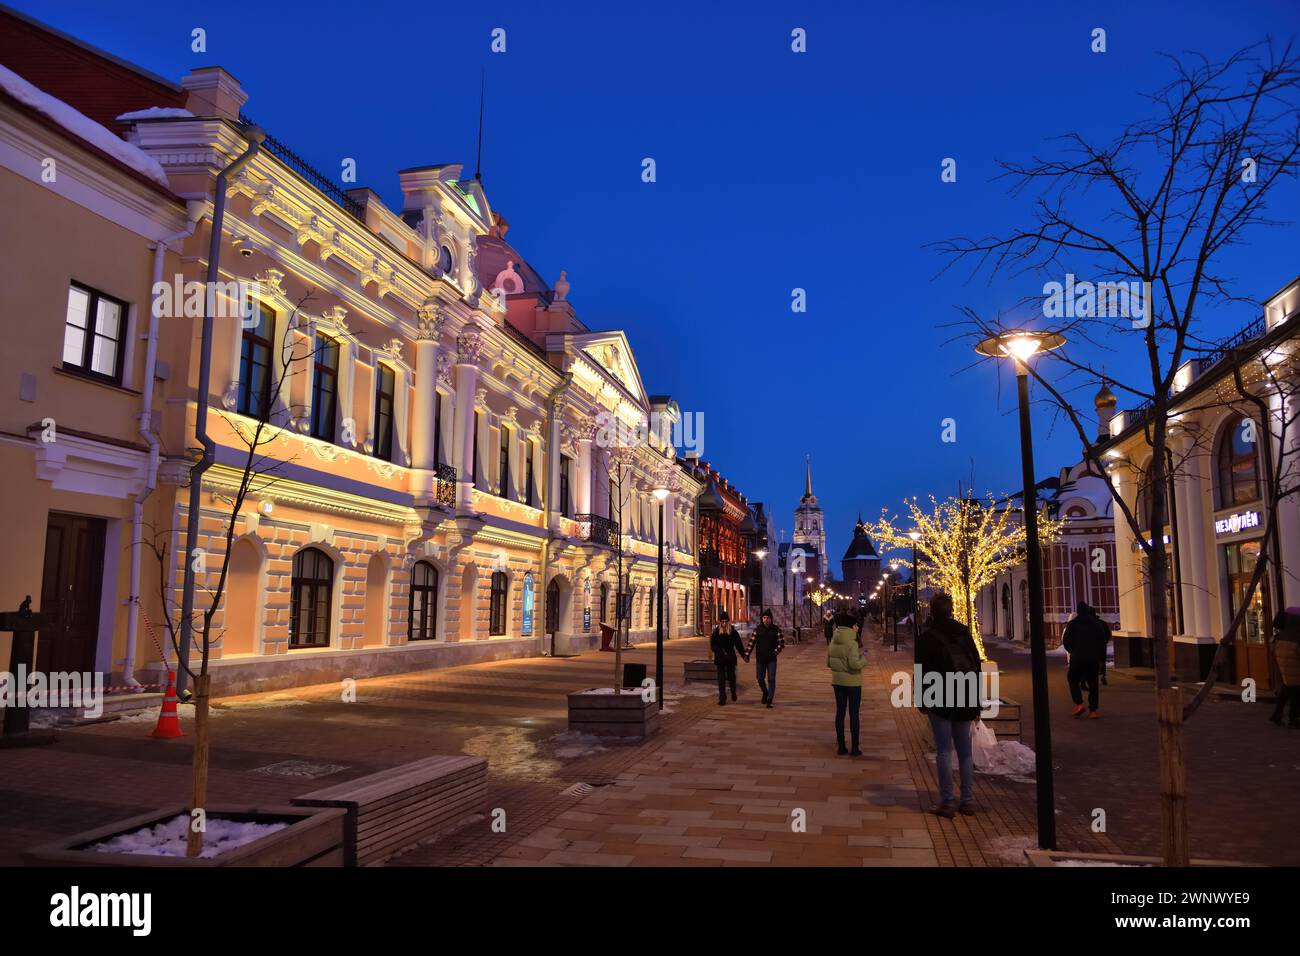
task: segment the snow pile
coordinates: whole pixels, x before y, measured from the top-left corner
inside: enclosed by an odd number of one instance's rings
[[[550,737],[548,742],[554,750],[555,756],[561,759],[573,759],[600,753],[606,750],[600,737],[576,731],[566,731]]]
[[[74,135],[110,155],[127,166],[165,187],[169,185],[161,165],[139,148],[122,140],[108,129],[92,120],[62,101],[42,91],[12,71],[0,64],[0,89],[25,105],[37,110]]]
[[[1151,864],[1130,864],[1099,860],[1059,859],[1053,862],[1056,867],[1147,867]]]
[[[1038,842],[1035,837],[1010,835],[995,837],[989,841],[988,847],[997,857],[1005,862],[1013,864],[1022,864],[1026,863],[1025,851],[1038,848]]]
[[[128,122],[138,120],[175,118],[191,118],[195,115],[186,109],[175,108],[151,107],[146,109],[125,113],[115,118],[120,122]]]
[[[981,721],[976,721],[972,728],[972,752],[975,769],[982,773],[1007,777],[1022,782],[1032,781],[1035,771],[1035,752],[1018,741],[998,741],[993,730]]]
[[[185,857],[190,817],[184,813],[167,821],[135,831],[118,835],[106,841],[91,845],[88,849],[98,852],[171,857]],[[207,819],[201,858],[211,858],[243,846],[289,826],[288,822],[266,823],[235,821],[213,817]]]

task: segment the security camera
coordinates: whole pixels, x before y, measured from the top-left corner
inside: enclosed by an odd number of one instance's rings
[[[253,254],[253,250],[247,247],[240,248],[240,254],[245,258],[251,258]]]

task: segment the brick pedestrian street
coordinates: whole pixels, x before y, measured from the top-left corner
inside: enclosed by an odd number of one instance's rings
[[[911,666],[910,647],[895,652],[868,635],[869,669],[862,699],[862,758],[836,757],[832,697],[822,637],[789,646],[781,658],[776,708],[762,708],[751,667],[741,663],[740,701],[720,708],[712,684],[681,685],[682,662],[704,656],[704,639],[678,639],[667,644],[668,713],[664,731],[642,744],[603,743],[566,733],[566,692],[610,683],[613,655],[590,652],[575,658],[503,661],[361,681],[356,703],[343,703],[335,685],[218,700],[213,728],[212,803],[281,804],[298,794],[433,754],[469,753],[489,759],[489,806],[506,811],[506,832],[494,832],[486,815],[461,830],[389,860],[389,865],[612,865],[1002,866],[1024,863],[1023,849],[1035,845],[1033,784],[976,774],[977,816],[943,820],[927,812],[937,794],[928,725],[921,713],[889,706],[889,674]],[[70,729],[53,746],[0,751],[0,864],[14,864],[25,847],[162,806],[187,802],[191,740],[153,741],[151,713]],[[1156,852],[1155,741],[1149,682],[1115,674],[1103,695],[1103,721],[1070,721],[1062,658],[1051,657],[1060,847],[1095,852]],[[1286,796],[1300,766],[1300,735],[1267,725],[1264,710],[1215,700],[1195,719],[1189,741],[1193,846],[1197,856],[1295,864],[1300,814]],[[1026,703],[1025,743],[1032,743],[1026,654],[993,646],[1004,671],[1003,695]],[[1093,806],[1108,810],[1108,833],[1092,833],[1089,824]],[[641,645],[624,658],[653,666],[653,645]]]

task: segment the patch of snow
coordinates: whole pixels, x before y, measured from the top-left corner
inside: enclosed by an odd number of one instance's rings
[[[149,107],[149,108],[125,113],[116,117],[117,121],[124,122],[146,119],[179,118],[190,118],[194,116],[192,112],[182,108]]]
[[[1025,855],[1025,850],[1037,849],[1038,843],[1036,837],[1022,836],[1000,836],[989,840],[988,848],[1001,860],[1015,864],[1023,864],[1027,862]]]
[[[160,164],[141,149],[121,139],[105,127],[97,123],[64,102],[42,91],[14,72],[0,65],[0,89],[22,103],[42,113],[69,132],[112,156],[127,166],[165,187],[169,186],[167,178]]]
[[[228,700],[214,706],[209,710],[244,710],[280,708],[307,705],[311,701],[285,696],[243,701],[237,700]]]
[[[1120,863],[1112,861],[1092,860],[1059,859],[1053,861],[1054,866],[1059,867],[1121,867],[1125,868],[1138,867],[1147,867],[1151,864],[1136,864]]]
[[[108,853],[174,857],[185,857],[190,817],[184,813],[167,821],[117,836],[88,847],[92,851]],[[201,858],[211,858],[246,845],[260,838],[288,827],[286,822],[264,823],[229,820],[210,816],[206,822]]]
[[[599,688],[592,688],[575,692],[576,693],[598,696],[601,695],[612,695],[616,693],[616,688],[604,687]],[[621,688],[617,689],[620,695],[640,695],[645,688],[635,687],[637,688]]]
[[[981,721],[976,721],[972,727],[972,752],[975,769],[980,772],[991,775],[1005,776],[1018,781],[1032,780],[1035,770],[1035,754],[1033,750],[1018,741],[998,741],[992,729]]]
[[[552,748],[556,757],[563,759],[572,759],[604,752],[606,748],[599,736],[578,731],[566,731],[549,737],[547,742]]]

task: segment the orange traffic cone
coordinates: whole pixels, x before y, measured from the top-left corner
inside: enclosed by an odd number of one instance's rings
[[[157,725],[152,734],[154,738],[174,738],[184,736],[180,726],[177,708],[178,700],[175,682],[175,671],[169,671],[165,698],[161,708]]]

